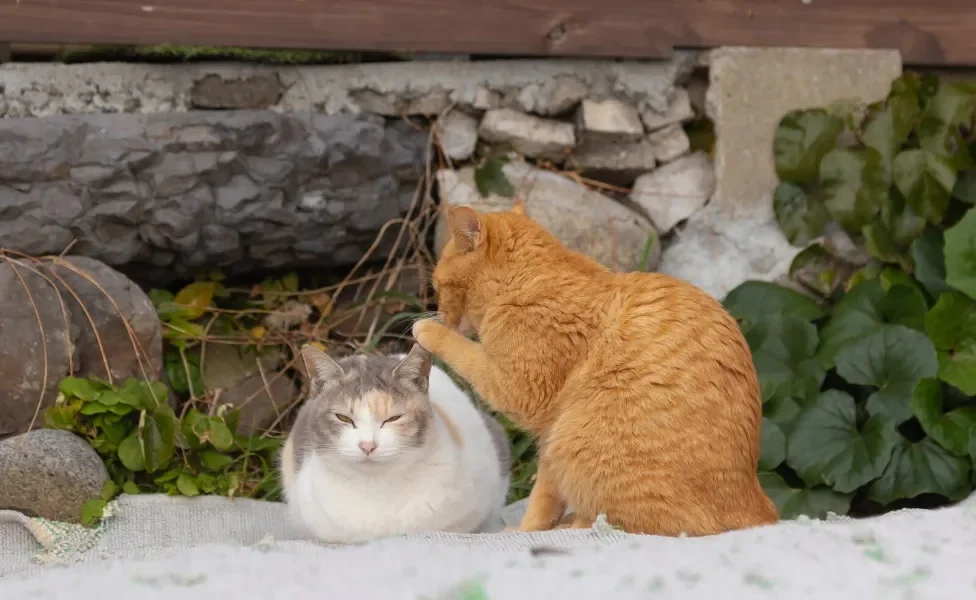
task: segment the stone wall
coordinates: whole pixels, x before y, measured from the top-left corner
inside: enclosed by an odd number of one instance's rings
[[[660,167],[658,178],[643,187],[666,191],[669,171],[688,179],[680,159],[689,152],[689,140],[680,126],[694,115],[687,92],[679,85],[696,63],[692,53],[661,62],[534,61],[434,62],[286,68],[231,65],[146,65],[124,64],[42,65],[7,64],[0,71],[0,245],[33,254],[59,253],[71,243],[73,253],[94,257],[116,267],[136,267],[154,279],[191,276],[201,269],[216,267],[230,273],[263,268],[350,265],[358,260],[386,221],[405,214],[427,163],[428,122],[432,122],[445,159],[467,180],[484,148],[516,151],[520,157],[624,187]],[[520,195],[533,198],[529,213],[547,213],[545,221],[567,241],[615,268],[655,268],[661,243],[653,221],[662,219],[668,229],[682,217],[661,213],[659,202],[596,193],[551,173],[562,198],[526,193],[524,180],[515,185]],[[690,163],[706,182],[696,184],[702,205],[709,195],[708,161],[697,158]],[[458,192],[441,185],[443,200]],[[377,258],[390,249],[380,246]]]
[[[345,265],[358,261],[386,222],[407,212],[421,179],[428,135],[401,121],[389,122],[375,115],[286,115],[266,110],[236,111],[107,115],[82,115],[0,120],[0,246],[36,255],[59,253],[75,241],[71,252],[140,271],[141,276],[157,281],[173,277],[191,278],[199,269],[219,268],[230,274],[262,269]],[[379,255],[391,246],[395,236],[388,235]]]
[[[384,220],[402,215],[427,162],[428,124],[433,121],[443,163],[433,162],[440,201],[472,203],[485,210],[504,210],[513,198],[477,193],[474,172],[485,154],[515,153],[502,172],[532,214],[569,243],[617,269],[656,269],[691,281],[719,298],[744,279],[774,280],[784,275],[797,249],[787,243],[772,217],[769,195],[775,178],[770,147],[777,122],[789,110],[849,99],[878,101],[902,68],[898,52],[731,48],[700,55],[679,52],[671,61],[589,61],[567,60],[445,61],[314,67],[270,67],[217,64],[176,65],[114,64],[51,65],[9,64],[0,66],[0,181],[0,246],[35,252],[58,252],[74,240],[73,252],[97,257],[114,266],[135,262],[181,277],[214,265],[232,271],[260,267],[348,264],[356,260]],[[706,110],[718,133],[714,157],[692,152],[682,124]],[[131,151],[149,153],[124,165],[112,164],[111,152]],[[710,64],[707,87],[687,78],[696,65]],[[184,149],[179,136],[203,136],[200,148]]]

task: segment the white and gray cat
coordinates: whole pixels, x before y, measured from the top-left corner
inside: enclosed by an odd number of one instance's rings
[[[293,521],[306,533],[324,542],[347,543],[423,531],[473,532],[501,530],[501,513],[508,489],[510,451],[505,433],[495,419],[479,410],[443,370],[432,366],[431,354],[416,344],[408,354],[389,357],[358,355],[335,361],[325,353],[308,345],[301,350],[311,388],[283,449],[281,465],[285,497]]]

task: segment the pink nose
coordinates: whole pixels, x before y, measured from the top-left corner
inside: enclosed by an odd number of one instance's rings
[[[375,442],[371,441],[363,441],[359,443],[359,446],[364,453],[368,456],[375,450],[377,446]]]

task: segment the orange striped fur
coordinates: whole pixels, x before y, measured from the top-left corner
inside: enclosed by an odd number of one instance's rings
[[[776,522],[778,513],[757,479],[761,416],[760,390],[750,351],[734,319],[712,298],[687,282],[656,273],[614,273],[584,255],[571,251],[525,214],[520,202],[511,212],[479,214],[467,207],[453,207],[449,214],[450,237],[433,275],[444,325],[432,320],[417,321],[413,330],[418,342],[450,365],[493,407],[539,438],[540,468],[520,530],[551,530],[562,518],[568,501],[575,511],[574,527],[589,527],[600,513],[627,532],[667,535],[705,535]],[[471,324],[481,342],[470,341],[456,330],[463,317]]]

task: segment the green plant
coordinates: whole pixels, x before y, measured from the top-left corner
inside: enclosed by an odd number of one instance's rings
[[[132,494],[148,492],[195,496],[202,493],[275,499],[279,494],[273,456],[280,444],[279,438],[242,437],[236,434],[238,412],[234,411],[218,411],[214,414],[205,414],[192,407],[179,417],[168,402],[168,389],[161,383],[130,379],[117,386],[95,379],[68,377],[61,381],[58,401],[44,413],[47,426],[77,433],[86,439],[105,461],[110,477],[100,498],[89,500],[83,507],[83,524],[93,524],[101,515],[106,502],[121,492]]]
[[[963,498],[973,489],[973,467],[976,456],[976,208],[976,144],[972,143],[976,87],[908,74],[895,81],[885,101],[852,110],[840,107],[792,112],[781,121],[773,147],[780,183],[774,194],[774,212],[785,235],[794,245],[813,243],[795,258],[790,274],[808,294],[770,283],[748,281],[729,293],[723,304],[740,322],[759,374],[763,405],[760,479],[785,519],[804,514],[821,518],[826,512],[868,514],[905,506],[934,506]]]

